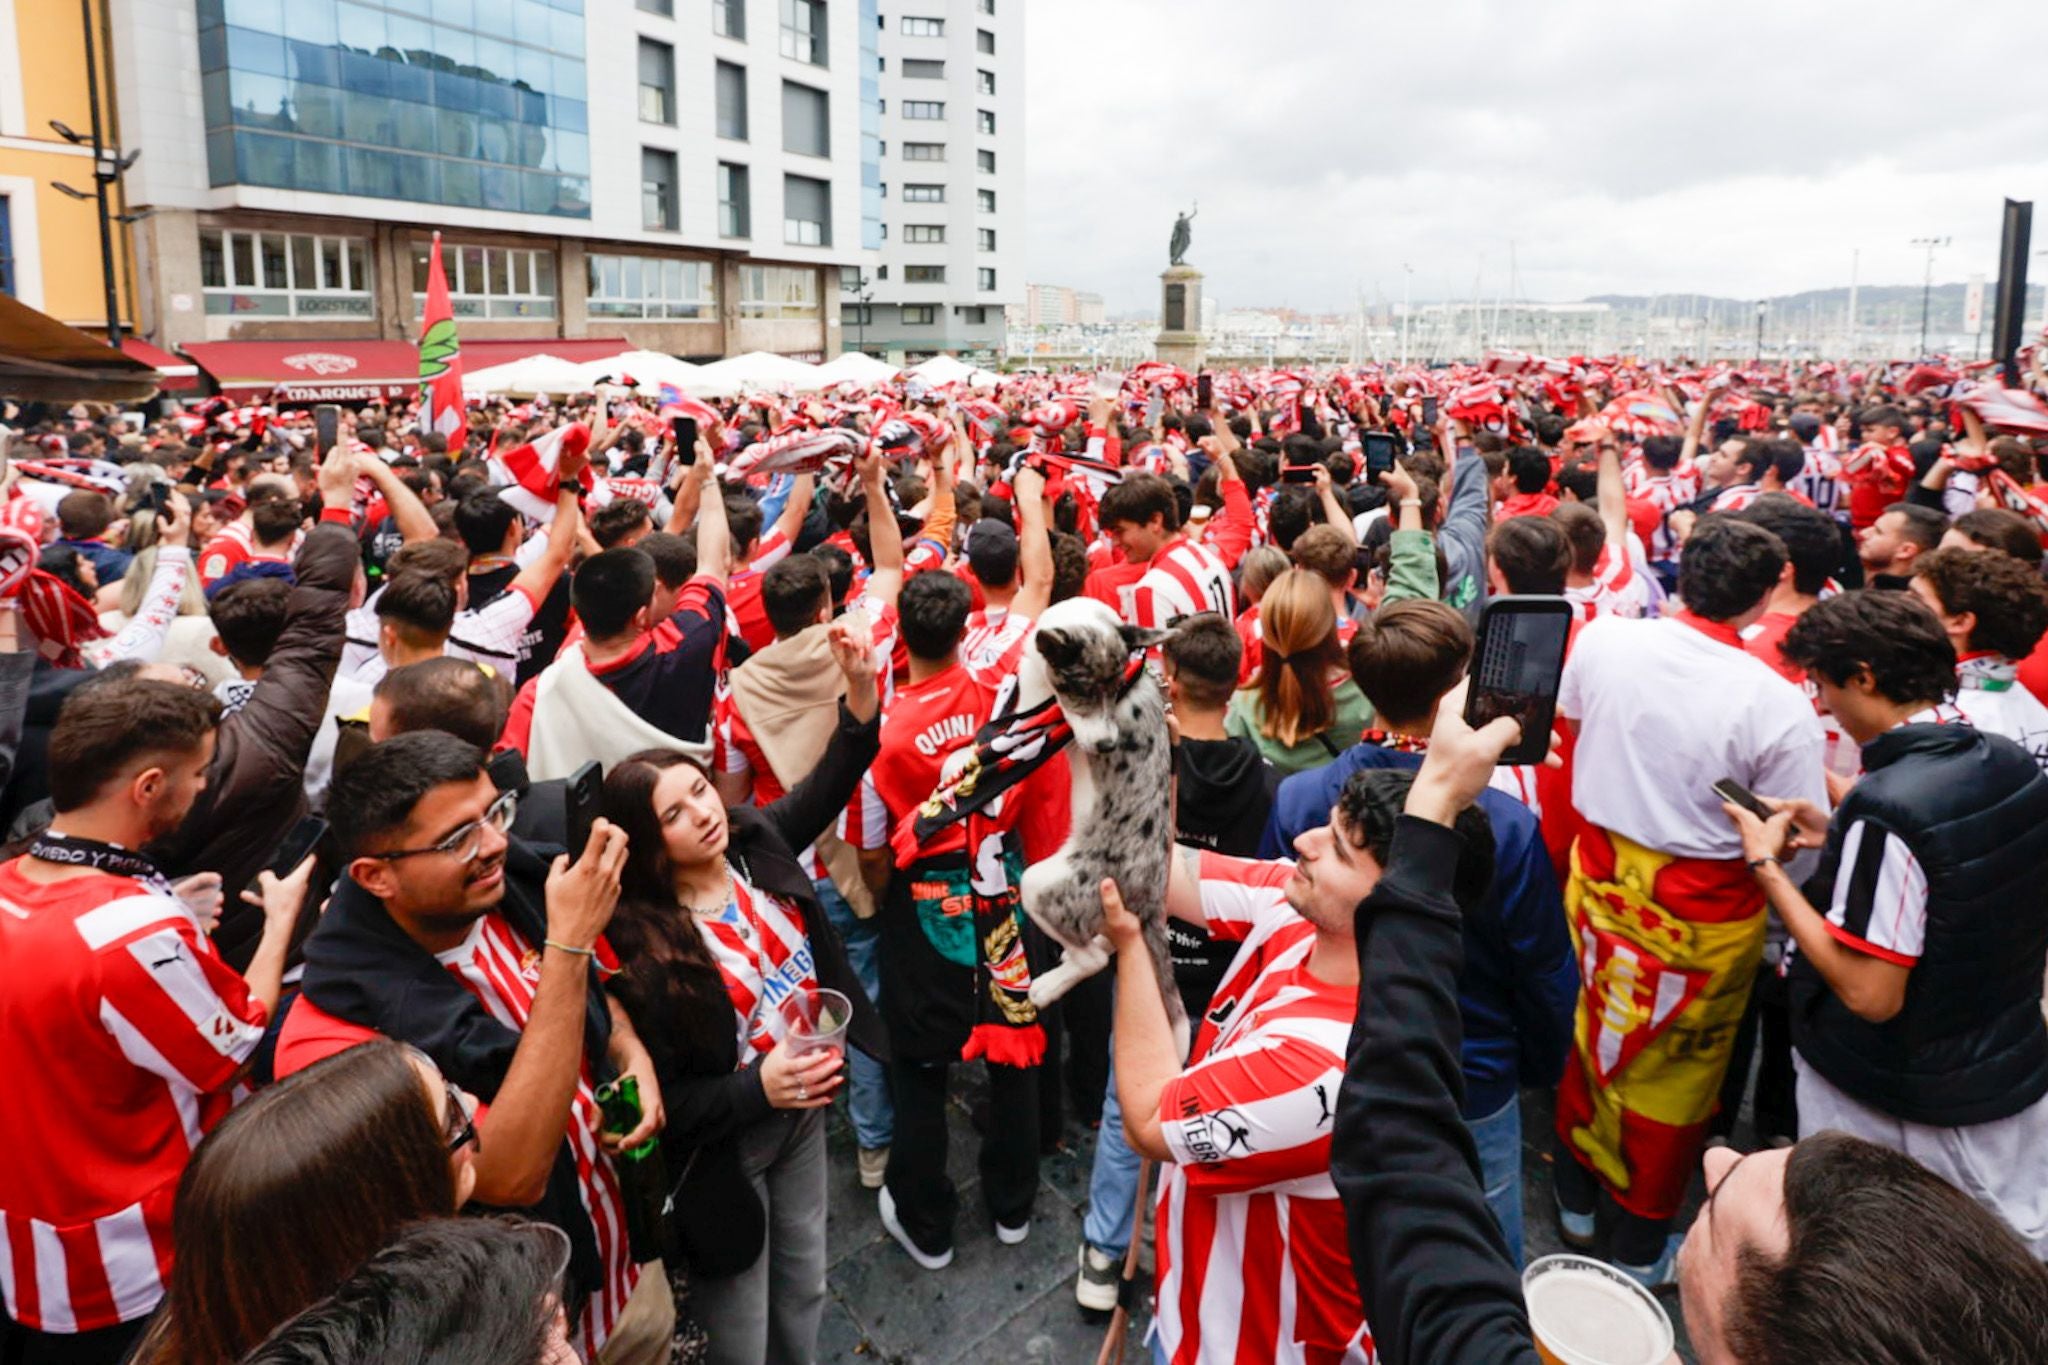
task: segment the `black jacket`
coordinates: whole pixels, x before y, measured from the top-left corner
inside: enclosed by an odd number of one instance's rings
[[[675,1227],[693,1269],[702,1275],[730,1274],[747,1268],[759,1255],[763,1226],[761,1207],[740,1171],[737,1136],[771,1114],[757,1063],[740,1069],[732,1006],[717,970],[693,963],[656,961],[629,923],[615,918],[609,935],[624,968],[611,987],[627,1008],[658,1069],[667,1117],[663,1140],[668,1173],[676,1182]],[[751,887],[786,901],[798,911],[812,946],[819,984],[841,991],[853,1004],[848,1040],[866,1054],[886,1061],[889,1049],[881,1020],[856,977],[798,853],[828,828],[850,801],[879,746],[879,719],[859,722],[841,704],[838,726],[813,772],[766,808],[730,807],[727,859]]]
[[[1221,740],[1182,739],[1177,749],[1176,837],[1181,843],[1235,857],[1255,857],[1281,776],[1265,760],[1256,743],[1246,736],[1231,736]],[[1214,939],[1202,929],[1170,917],[1166,924],[1176,980],[1190,1018],[1201,1019],[1239,945],[1236,941]]]
[[[1361,975],[1356,1015],[1333,1130],[1330,1165],[1347,1218],[1352,1267],[1380,1360],[1389,1365],[1447,1365],[1478,1362],[1538,1365],[1517,1272],[1483,1194],[1474,1145],[1461,1113],[1460,1017],[1457,986],[1462,954],[1460,911],[1451,891],[1463,841],[1446,827],[1404,814],[1398,820],[1385,875],[1358,910],[1355,929]]]
[[[1803,957],[1794,957],[1788,978],[1794,1043],[1806,1063],[1849,1096],[1904,1121],[1944,1127],[1984,1123],[2020,1112],[2048,1093],[2048,1030],[2041,1013],[2044,960],[2048,960],[2048,779],[2027,752],[2007,739],[1953,723],[1901,725],[1869,742],[1862,749],[1865,772],[1836,812],[1823,856],[1818,884],[1835,886],[1848,830],[1864,824],[1857,861],[1844,875],[1874,878],[1887,831],[1906,843],[1926,876],[1928,901],[1923,949],[1909,972],[1903,1009],[1880,1025],[1854,1016]]]
[[[375,897],[350,878],[344,878],[305,946],[302,993],[324,1012],[421,1048],[453,1083],[487,1103],[497,1097],[522,1034],[494,1019],[479,1000],[426,949],[410,938]],[[584,1294],[601,1285],[603,1271],[590,1221],[579,1194],[574,1155],[566,1137],[557,1152],[542,1199],[525,1212],[563,1229],[571,1237],[571,1278]],[[514,839],[507,851],[504,898],[497,910],[532,946],[546,938],[545,883],[553,848],[537,849]],[[592,963],[586,1003],[584,1050],[598,1084],[615,1074],[607,1058],[612,1027],[606,995]]]

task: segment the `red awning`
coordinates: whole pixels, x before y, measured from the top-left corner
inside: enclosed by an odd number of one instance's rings
[[[461,339],[461,352],[465,372],[505,364],[537,354],[549,354],[573,363],[602,359],[637,349],[626,338],[545,338],[521,340],[499,339],[472,339],[465,337]]]
[[[237,400],[267,398],[283,403],[368,401],[408,396],[419,388],[416,347],[406,342],[374,341],[246,342],[191,343],[183,349],[217,382],[224,396]]]
[[[123,337],[120,349],[130,357],[156,369],[160,374],[159,389],[166,392],[175,392],[199,388],[198,367],[188,359],[173,355],[139,338]]]

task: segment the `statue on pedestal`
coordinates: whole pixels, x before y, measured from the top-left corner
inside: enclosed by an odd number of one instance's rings
[[[1187,212],[1178,215],[1172,231],[1170,246],[1170,266],[1180,266],[1184,264],[1184,257],[1191,243],[1191,223],[1198,212],[1198,203]]]

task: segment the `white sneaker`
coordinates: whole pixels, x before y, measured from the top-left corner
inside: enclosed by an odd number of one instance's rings
[[[919,1266],[927,1270],[936,1271],[946,1268],[952,1262],[954,1253],[951,1247],[936,1255],[925,1252],[919,1248],[898,1220],[891,1192],[884,1186],[879,1193],[879,1209],[880,1219],[885,1229]]]
[[[1079,1267],[1075,1290],[1076,1300],[1083,1309],[1098,1312],[1112,1312],[1118,1304],[1122,1262],[1084,1242],[1080,1248]]]
[[[863,1148],[857,1149],[857,1165],[860,1185],[865,1189],[880,1190],[884,1184],[890,1149],[885,1146],[871,1149]]]
[[[1030,1230],[1030,1220],[1026,1219],[1021,1225],[1014,1227],[1007,1226],[996,1220],[994,1226],[995,1234],[1000,1244],[1013,1246],[1021,1244],[1028,1238]]]

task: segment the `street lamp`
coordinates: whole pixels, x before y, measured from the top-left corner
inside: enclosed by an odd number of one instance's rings
[[[1769,310],[1769,301],[1760,299],[1756,302],[1756,317],[1757,321],[1755,354],[1757,362],[1760,366],[1763,356],[1763,335],[1765,318]]]
[[[94,21],[91,0],[80,0],[85,32],[85,61],[91,119],[90,134],[81,134],[59,120],[48,120],[53,131],[72,145],[90,145],[93,152],[95,190],[90,194],[58,182],[52,182],[54,188],[74,199],[95,198],[100,241],[107,337],[109,345],[119,348],[121,338],[112,237],[113,221],[134,222],[136,217],[112,214],[109,203],[109,190],[140,156],[139,150],[122,155],[118,148],[108,146],[104,140],[98,87]]]
[[[857,266],[851,268],[852,273],[850,281],[846,271],[842,269],[842,292],[851,294],[856,302],[857,349],[865,355],[865,325],[872,295],[871,280],[863,268]]]
[[[1920,336],[1919,355],[1924,358],[1928,352],[1928,335],[1933,261],[1936,250],[1948,246],[1952,240],[1949,236],[1912,238],[1909,245],[1926,248],[1927,255],[1923,291],[1923,303]]]

